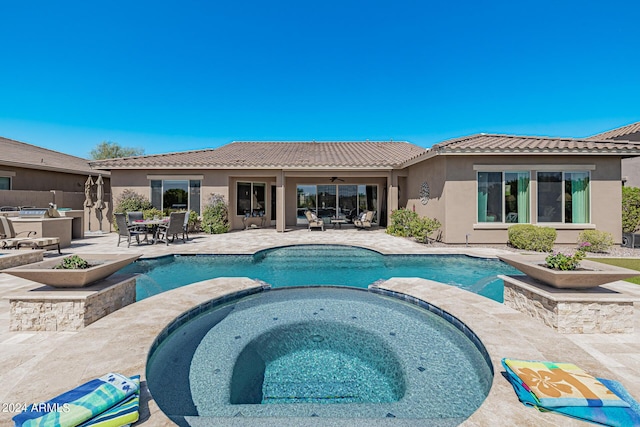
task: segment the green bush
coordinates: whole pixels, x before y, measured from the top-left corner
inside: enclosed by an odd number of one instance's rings
[[[412,235],[411,228],[411,223],[417,219],[418,217],[417,213],[404,209],[393,210],[390,216],[390,220],[385,233],[392,235],[400,237],[408,237]]]
[[[151,207],[153,208],[143,210],[143,218],[146,219],[154,219],[155,217],[160,218],[162,218],[169,215],[165,215],[164,211]]]
[[[552,249],[557,236],[556,230],[550,227],[541,227],[528,224],[519,224],[508,227],[508,235],[509,243],[514,247],[519,249],[530,250],[541,252],[550,252]]]
[[[615,242],[611,233],[595,230],[584,230],[579,234],[578,241],[579,247],[588,252],[608,252]]]
[[[435,231],[441,227],[441,223],[436,219],[425,217],[420,217],[414,219],[410,224],[411,233],[415,238],[419,242],[424,243],[428,243],[429,236]]]
[[[204,231],[210,234],[220,234],[228,232],[230,228],[228,217],[228,206],[222,195],[216,194],[212,194],[209,202],[205,207],[202,214],[202,220],[201,224],[203,231]]]
[[[86,269],[91,267],[89,263],[85,260],[77,255],[72,255],[72,256],[64,258],[61,263],[55,266],[54,269]]]
[[[194,232],[198,230],[199,226],[199,216],[197,212],[195,211],[190,211],[189,214],[188,227],[188,231],[190,232]]]
[[[148,210],[153,208],[152,204],[145,196],[141,195],[130,189],[125,189],[117,199],[112,213],[122,213]],[[114,215],[112,223],[117,231],[117,227]]]
[[[636,187],[622,187],[622,231],[626,233],[633,233],[640,229],[640,188]]]

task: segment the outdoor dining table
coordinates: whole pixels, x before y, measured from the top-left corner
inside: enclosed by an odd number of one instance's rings
[[[145,226],[151,228],[152,240],[151,244],[155,244],[158,240],[158,233],[160,228],[159,226],[164,224],[168,224],[169,221],[169,217],[164,217],[166,218],[156,219],[134,220],[132,223],[136,225]]]

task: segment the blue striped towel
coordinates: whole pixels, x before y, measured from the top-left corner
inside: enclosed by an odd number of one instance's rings
[[[30,405],[24,412],[12,417],[16,427],[74,427],[106,411],[129,397],[139,390],[139,385],[128,377],[115,373],[110,373],[102,377],[90,381],[60,395],[46,402]]]

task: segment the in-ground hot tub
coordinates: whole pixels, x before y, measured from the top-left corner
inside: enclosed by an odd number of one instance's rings
[[[161,409],[179,425],[206,425],[207,421],[224,426],[224,419],[253,419],[267,417],[306,417],[366,419],[375,418],[421,419],[432,425],[452,426],[461,423],[479,407],[489,391],[494,376],[486,352],[473,333],[456,319],[456,324],[423,308],[392,298],[353,288],[312,287],[308,288],[284,288],[212,302],[184,314],[165,329],[151,349],[147,365],[147,379],[150,392]]]

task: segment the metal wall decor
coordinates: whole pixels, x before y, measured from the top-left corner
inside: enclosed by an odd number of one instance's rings
[[[428,203],[430,194],[430,189],[428,184],[425,180],[421,185],[421,188],[419,194],[420,199],[422,204],[425,205]]]

